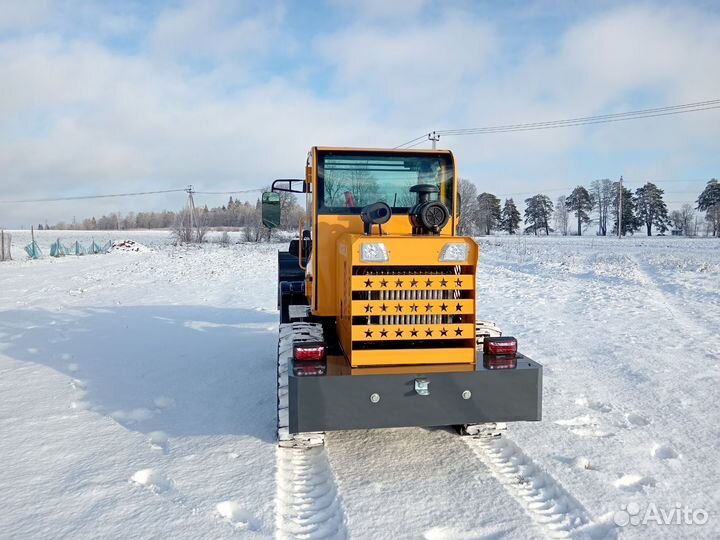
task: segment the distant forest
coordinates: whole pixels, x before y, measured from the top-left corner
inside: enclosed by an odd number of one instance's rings
[[[37,229],[84,230],[119,230],[142,229],[169,229],[175,227],[188,210],[184,208],[178,211],[165,210],[156,212],[130,212],[126,214],[112,213],[96,218],[94,216],[75,223],[60,222],[51,226],[39,224]],[[254,204],[237,201],[230,197],[226,205],[210,208],[206,205],[196,208],[196,217],[201,226],[215,228],[233,228],[252,227],[260,224],[260,204],[259,200]],[[297,225],[302,210],[296,201],[283,197],[283,224],[287,229]]]

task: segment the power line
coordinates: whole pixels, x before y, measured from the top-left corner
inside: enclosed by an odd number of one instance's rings
[[[255,189],[240,190],[230,191],[193,191],[197,194],[210,195],[226,195],[241,194],[257,192],[263,191],[263,188],[259,188]]]
[[[424,141],[429,134],[424,134],[422,135],[404,143],[394,148],[398,149],[415,142],[416,141],[421,140],[421,142]],[[411,148],[413,146],[411,146],[407,148]]]
[[[28,203],[57,202],[109,198],[114,198],[138,196],[183,192],[187,192],[188,188],[182,189],[175,189],[125,193],[75,196],[59,197],[52,197],[32,199],[8,200],[0,201],[0,204],[15,204]],[[228,191],[192,191],[196,194],[211,195],[228,195],[249,193],[262,191],[262,188],[255,189]]]
[[[395,148],[401,148],[424,137],[429,139],[432,133],[442,136],[471,135],[529,131],[615,122],[672,115],[716,109],[720,109],[720,98],[698,102],[617,113],[550,121],[492,126],[485,127],[439,130],[435,131],[414,139]]]
[[[90,195],[78,196],[43,198],[18,200],[0,201],[0,204],[14,204],[27,203],[50,202],[56,202],[78,200],[125,197],[149,195],[170,193],[183,192],[187,189],[172,189],[170,190],[164,190],[141,192],[114,194]]]

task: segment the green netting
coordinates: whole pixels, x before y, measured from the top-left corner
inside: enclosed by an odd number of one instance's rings
[[[33,259],[37,259],[41,257],[42,253],[36,241],[33,241],[24,248],[29,257]]]
[[[62,257],[67,255],[71,252],[67,247],[62,244],[59,239],[51,245],[50,252],[51,257]]]
[[[72,254],[79,256],[81,255],[85,255],[86,251],[84,247],[78,242],[80,241],[76,241],[73,245],[71,249]]]
[[[87,253],[92,254],[103,254],[108,253],[112,245],[112,241],[108,241],[107,243],[102,246],[98,244],[93,240],[87,250]]]

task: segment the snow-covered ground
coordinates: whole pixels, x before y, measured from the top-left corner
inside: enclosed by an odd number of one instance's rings
[[[276,313],[276,244],[174,248],[166,232],[61,232],[64,243],[132,239],[152,248],[147,251],[52,259],[46,256],[57,231],[37,233],[46,258],[29,262],[22,252],[30,232],[13,232],[13,261],[0,264],[0,501],[0,538],[255,538],[303,536],[314,538],[420,538],[435,539],[579,537],[664,538],[720,536],[720,416],[716,409],[720,382],[720,241],[636,237],[627,239],[494,237],[480,239],[482,258],[478,273],[478,312],[518,338],[522,351],[545,365],[543,422],[511,425],[504,439],[489,443],[462,439],[442,428],[329,433],[325,450],[302,452],[276,448],[274,440]],[[702,524],[679,524],[687,507]],[[626,519],[648,517],[649,523],[620,525]]]

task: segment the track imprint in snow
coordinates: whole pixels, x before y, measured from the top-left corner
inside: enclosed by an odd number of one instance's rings
[[[650,422],[649,420],[637,414],[631,413],[627,413],[625,417],[628,423],[634,426],[640,427],[648,425]]]
[[[136,408],[128,411],[124,410],[117,410],[111,413],[110,416],[117,421],[134,423],[148,420],[153,417],[154,413],[150,410],[145,408]]]
[[[154,493],[161,493],[172,489],[173,485],[171,481],[161,474],[153,469],[150,468],[137,471],[130,479],[137,484],[141,485],[148,489]]]
[[[216,511],[223,519],[238,529],[243,530],[256,531],[260,529],[260,526],[256,519],[246,510],[240,505],[233,501],[225,501],[216,505]]]
[[[75,398],[70,404],[70,409],[81,410],[88,410],[91,408],[91,404],[83,399],[85,397],[88,384],[86,380],[80,379],[71,379],[69,385],[75,393]]]
[[[679,458],[679,454],[675,450],[673,447],[668,444],[655,444],[651,450],[651,455],[656,458],[664,460],[669,459],[675,459]]]
[[[610,412],[613,408],[610,404],[594,400],[591,399],[585,396],[581,396],[580,398],[576,399],[575,403],[580,406],[587,407],[596,411],[604,413]]]
[[[464,440],[500,481],[513,498],[525,508],[532,519],[552,538],[595,536],[606,538],[616,538],[616,532],[612,524],[595,523],[580,502],[573,497],[548,473],[535,464],[518,446],[507,438],[493,439],[473,439],[467,436]]]
[[[163,450],[167,450],[168,440],[168,436],[165,432],[161,431],[154,431],[147,434],[151,448],[156,449]]]
[[[601,424],[599,420],[589,415],[584,415],[573,418],[557,420],[555,423],[562,426],[568,427],[569,431],[581,437],[592,437],[601,438],[613,436],[614,432]]]
[[[347,537],[343,509],[338,497],[334,474],[331,469],[325,449],[321,447],[307,449],[277,448],[277,479],[276,514],[277,538],[286,539],[302,538],[323,539],[341,539]]]
[[[643,476],[639,474],[624,474],[614,482],[615,486],[625,491],[636,492],[643,491],[648,487],[654,487],[656,483],[655,479],[649,476]]]

